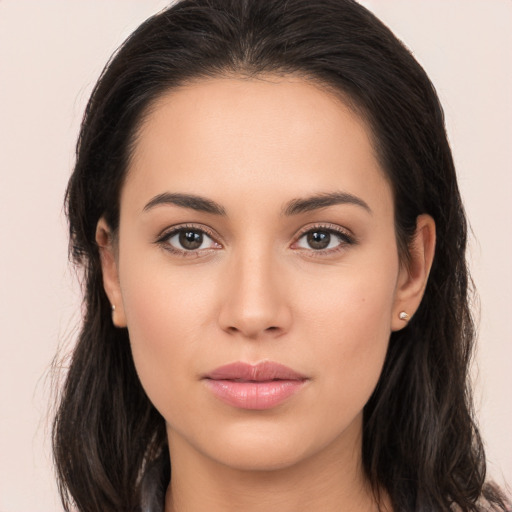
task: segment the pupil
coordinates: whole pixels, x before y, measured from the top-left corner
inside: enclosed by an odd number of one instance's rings
[[[181,231],[179,235],[179,241],[182,246],[183,247],[188,250],[192,250],[197,249],[202,245],[203,239],[203,235],[201,232],[193,231]]]
[[[331,237],[330,233],[326,232],[317,231],[308,233],[307,238],[308,243],[312,249],[324,249],[328,247],[330,242],[330,237]]]

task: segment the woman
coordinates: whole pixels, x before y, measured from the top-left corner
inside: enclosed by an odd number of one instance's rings
[[[424,71],[394,36],[368,10],[349,0],[185,0],[147,21],[130,37],[105,69],[89,101],[79,140],[76,165],[67,194],[73,257],[85,268],[85,317],[54,426],[54,448],[63,502],[68,510],[73,501],[79,510],[251,511],[344,510],[507,510],[498,490],[485,483],[485,460],[480,438],[473,422],[467,371],[474,335],[468,304],[468,275],[465,262],[466,225],[438,98]]]

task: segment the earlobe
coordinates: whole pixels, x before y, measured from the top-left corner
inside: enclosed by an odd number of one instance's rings
[[[407,325],[420,305],[427,283],[434,256],[436,239],[435,223],[431,215],[423,214],[417,217],[415,236],[409,248],[410,258],[407,265],[403,265],[399,273],[394,305],[391,322],[391,331],[398,331]]]
[[[95,240],[98,246],[100,256],[104,289],[111,305],[111,312],[113,324],[117,327],[126,327],[126,321],[122,299],[118,273],[118,266],[113,237],[110,228],[103,217],[97,223]]]

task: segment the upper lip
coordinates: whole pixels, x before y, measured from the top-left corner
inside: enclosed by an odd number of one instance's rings
[[[260,382],[276,380],[306,380],[305,376],[282,364],[270,361],[264,361],[256,364],[252,364],[244,362],[235,362],[217,368],[205,375],[204,378],[214,380],[236,380],[242,382]]]

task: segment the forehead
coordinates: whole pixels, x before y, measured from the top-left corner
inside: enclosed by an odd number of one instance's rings
[[[256,194],[260,191],[268,196],[286,193],[298,196],[339,188],[357,194],[381,194],[388,184],[378,162],[371,142],[370,131],[365,122],[337,96],[314,83],[296,77],[266,77],[257,79],[219,78],[200,81],[167,92],[152,105],[140,126],[128,174],[127,187],[131,183],[139,194],[158,194],[170,189],[205,195]]]

